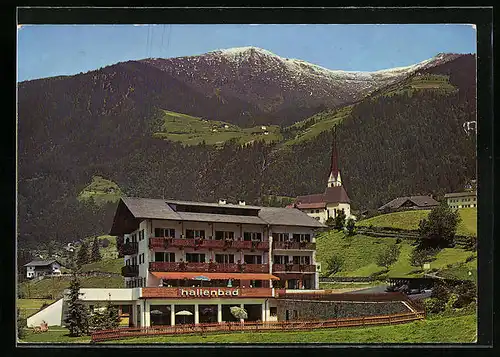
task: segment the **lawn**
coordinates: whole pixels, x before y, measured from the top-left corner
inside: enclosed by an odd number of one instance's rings
[[[64,290],[69,288],[71,277],[69,276],[62,276],[60,277],[46,278],[42,280],[25,282],[21,283],[19,289],[24,292],[26,297],[32,298],[44,298],[48,296],[54,299],[62,297]],[[80,280],[82,288],[124,288],[124,282],[123,277],[118,277],[112,276],[110,277],[81,277]]]
[[[204,337],[197,335],[144,337],[108,342],[113,344],[136,343],[251,343],[337,343],[341,344],[350,343],[360,344],[383,343],[472,343],[476,341],[477,331],[477,320],[475,315],[464,315],[466,316],[437,318],[397,325],[332,329],[320,329],[311,331],[291,332],[234,333],[230,334],[209,334]],[[29,332],[22,342],[49,342],[72,343],[85,343],[90,341],[89,337],[72,338],[67,336],[67,330],[50,331],[50,327],[48,333],[36,334]]]
[[[113,273],[121,273],[121,269],[124,265],[124,261],[123,258],[117,258],[115,259],[107,259],[83,265],[81,269],[83,272],[90,271],[110,272]]]
[[[371,226],[376,227],[389,227],[410,230],[414,230],[418,229],[419,222],[429,214],[430,210],[413,210],[409,211],[395,212],[381,215],[359,221],[356,225],[367,227]],[[459,210],[461,221],[457,228],[457,235],[470,235],[477,236],[477,208],[464,208]]]
[[[163,124],[161,130],[153,134],[154,137],[174,141],[180,142],[186,145],[196,145],[204,141],[208,145],[219,145],[231,139],[236,139],[239,143],[244,144],[261,140],[267,142],[279,141],[281,137],[279,125],[266,126],[266,130],[258,126],[244,129],[232,124],[224,122],[209,120],[180,113],[163,110]]]
[[[324,266],[323,271],[323,275],[327,268],[326,262],[330,256],[334,254],[341,255],[344,259],[344,265],[341,271],[334,276],[369,276],[375,273],[381,272],[385,269],[376,265],[376,258],[378,254],[396,241],[394,238],[379,238],[367,236],[359,234],[354,236],[347,240],[342,232],[329,231],[320,234],[316,239],[317,247],[317,254],[316,258]],[[410,255],[413,248],[411,241],[404,240],[399,243],[401,247],[400,257],[396,263],[392,265],[387,275],[389,277],[401,277],[405,276],[412,277],[421,275],[417,268],[410,265]],[[474,253],[460,248],[445,248],[438,253],[435,260],[430,263],[432,269],[442,269],[451,264],[455,264],[464,263],[466,258]],[[470,269],[477,270],[475,259],[469,263],[467,274]]]

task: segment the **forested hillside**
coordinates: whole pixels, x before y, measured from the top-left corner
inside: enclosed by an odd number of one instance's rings
[[[97,206],[87,200],[77,200],[80,193],[98,176],[116,183],[120,193],[130,196],[212,201],[222,198],[232,201],[241,199],[249,203],[261,203],[261,198],[273,195],[293,197],[323,191],[328,175],[332,134],[328,125],[315,135],[288,145],[284,142],[271,144],[256,142],[243,146],[237,141],[229,141],[219,147],[202,144],[189,146],[153,137],[152,133],[161,125],[162,118],[160,109],[186,113],[181,107],[208,108],[206,113],[190,113],[207,118],[213,112],[231,114],[231,108],[221,109],[204,97],[197,98],[182,82],[172,86],[174,79],[158,75],[150,68],[142,72],[140,63],[117,66],[75,77],[70,87],[63,85],[61,77],[19,84],[19,242],[21,246],[35,245],[48,240],[67,242],[105,233],[109,230],[114,211],[114,203]],[[475,120],[475,56],[462,56],[454,60],[424,72],[449,76],[449,83],[459,90],[447,91],[432,88],[398,92],[398,87],[391,88],[391,96],[379,92],[351,107],[339,121],[327,119],[336,113],[327,112],[322,116],[331,125],[338,124],[338,148],[343,179],[354,209],[375,208],[396,196],[416,194],[440,194],[461,188],[468,179],[475,177],[475,136],[467,136],[461,126],[466,121]],[[105,76],[120,77],[118,81],[107,81]],[[124,83],[123,89],[115,83]]]

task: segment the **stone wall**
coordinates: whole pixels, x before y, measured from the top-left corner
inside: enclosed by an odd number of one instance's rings
[[[376,302],[350,302],[328,301],[312,301],[284,300],[277,301],[277,311],[278,321],[286,321],[286,311],[289,310],[289,320],[321,320],[339,318],[344,318],[370,316],[386,315],[412,312],[400,301]]]

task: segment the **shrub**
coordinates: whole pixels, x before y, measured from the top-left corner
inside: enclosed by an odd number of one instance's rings
[[[431,295],[432,298],[435,298],[443,302],[443,306],[448,300],[450,295],[450,292],[448,288],[442,284],[438,284],[433,287]]]
[[[451,293],[448,299],[448,300],[445,305],[445,310],[452,310],[454,305],[458,299],[459,298],[458,294],[454,293]]]
[[[449,247],[454,243],[454,239],[458,224],[461,220],[458,211],[453,211],[444,201],[440,205],[433,209],[432,209],[427,218],[420,221],[419,226],[419,243],[420,247]]]
[[[397,238],[396,240],[396,244],[400,244],[402,241],[402,239],[401,238]]]
[[[341,256],[333,254],[327,261],[327,274],[330,275],[335,274],[341,271],[344,263],[344,259]]]
[[[441,312],[445,310],[445,302],[439,299],[430,297],[432,298],[424,299],[423,301],[425,309],[428,313],[432,313],[436,314]]]
[[[401,251],[401,246],[394,244],[384,250],[377,256],[376,260],[376,264],[381,267],[385,267],[388,271],[391,265],[395,263],[398,259]]]

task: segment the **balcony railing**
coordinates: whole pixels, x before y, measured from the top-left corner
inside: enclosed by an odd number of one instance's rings
[[[304,250],[315,250],[316,248],[316,243],[310,242],[303,242],[287,241],[281,242],[283,241],[274,241],[273,244],[273,249],[283,249]]]
[[[176,272],[180,271],[189,272],[208,272],[231,273],[237,273],[241,272],[250,273],[269,273],[269,264],[244,264],[230,263],[226,264],[218,263],[203,263],[181,262],[149,262],[149,270],[152,272]]]
[[[272,270],[273,268],[273,273],[284,272],[284,273],[288,272],[305,273],[312,273],[316,272],[316,265],[306,264],[273,264]]]
[[[127,277],[137,277],[139,273],[139,269],[138,265],[125,265],[127,266],[123,266],[121,269],[122,276]]]
[[[235,249],[268,251],[269,247],[269,242],[247,241],[235,240],[231,241],[227,240],[199,239],[186,239],[155,237],[149,238],[149,247],[153,250],[161,250],[171,248],[184,248],[188,247],[198,249],[210,249],[223,250],[231,248]]]
[[[121,246],[121,251],[123,255],[133,255],[138,253],[138,242],[127,242],[129,243],[124,243],[122,247]]]

